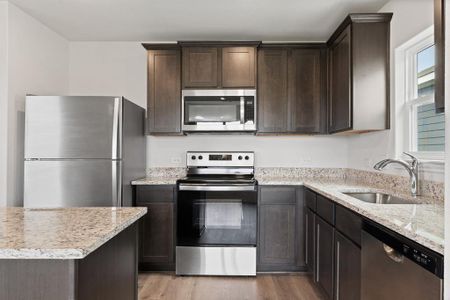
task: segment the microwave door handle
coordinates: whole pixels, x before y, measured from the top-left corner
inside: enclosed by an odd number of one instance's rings
[[[241,96],[240,99],[240,123],[243,124],[245,123],[245,100],[243,96]]]

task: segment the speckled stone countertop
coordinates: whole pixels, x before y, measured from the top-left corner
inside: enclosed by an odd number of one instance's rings
[[[73,208],[39,209],[12,207],[10,208],[0,208],[0,259],[82,259],[95,250],[146,214],[147,209],[140,207],[114,208]]]
[[[145,178],[144,178],[132,181],[132,185],[175,185],[177,180],[181,177],[147,177]]]
[[[317,178],[266,178],[258,180],[260,185],[302,185],[355,212],[388,228],[442,255],[444,254],[444,206],[443,201],[437,201],[433,198],[423,197],[412,198],[410,195],[400,193],[396,190],[383,188],[370,184],[347,179]],[[369,192],[367,191],[387,193],[411,200],[418,204],[388,204],[384,205],[367,203],[342,193],[345,192]]]

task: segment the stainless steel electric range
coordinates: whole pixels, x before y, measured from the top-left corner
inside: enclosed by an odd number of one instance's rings
[[[177,233],[176,256],[176,275],[216,275],[249,276],[256,275],[257,196],[257,182],[254,177],[254,152],[187,152],[187,177],[177,181],[178,194],[177,201]]]

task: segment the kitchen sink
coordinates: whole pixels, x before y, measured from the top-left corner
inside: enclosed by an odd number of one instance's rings
[[[372,192],[344,192],[343,194],[353,197],[357,199],[368,203],[381,204],[417,204],[414,201],[397,197],[392,195],[382,193]]]

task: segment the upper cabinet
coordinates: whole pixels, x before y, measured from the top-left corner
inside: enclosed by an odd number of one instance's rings
[[[350,14],[332,35],[328,42],[329,51],[328,114],[328,133],[349,132],[362,132],[389,129],[389,85],[390,21],[392,17],[392,13],[380,13],[378,14]]]
[[[445,46],[444,48],[445,40],[445,0],[434,0],[434,27],[435,49],[436,53],[435,54],[436,59],[435,66],[435,98],[436,112],[440,113],[445,111],[445,106],[445,86],[444,77],[445,55]]]
[[[261,46],[258,53],[258,133],[265,134],[276,134],[280,133],[295,134],[310,134],[325,132],[326,110],[326,87],[325,83],[326,75],[326,49],[325,44],[266,45]]]
[[[233,42],[221,43],[179,42],[182,48],[183,88],[207,88],[211,89],[218,88],[255,88],[256,84],[256,48],[260,42],[242,42],[238,44]]]
[[[177,135],[181,134],[181,63],[180,50],[177,45],[166,45],[144,44],[144,46],[148,51],[148,73],[147,96],[147,133],[155,135]]]

